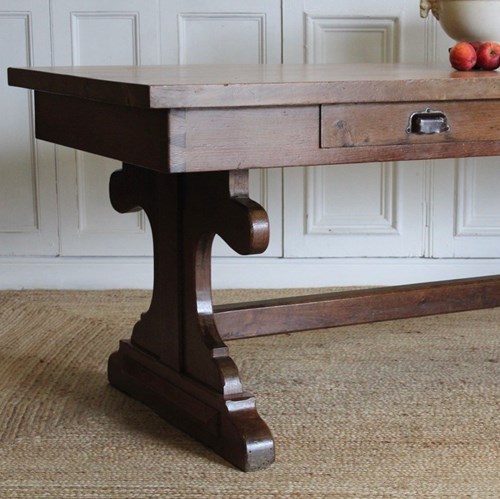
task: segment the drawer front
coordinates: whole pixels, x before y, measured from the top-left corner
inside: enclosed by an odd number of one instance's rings
[[[492,141],[498,141],[500,137],[500,100],[486,101],[418,102],[409,103],[325,105],[321,106],[321,148],[339,148],[436,143]]]
[[[319,106],[297,106],[242,108],[182,109],[170,110],[168,120],[168,171],[177,173],[186,172],[357,163],[455,157],[500,155],[500,100],[486,101],[469,101],[372,104],[331,104]],[[415,121],[424,131],[436,126],[432,120],[445,118],[450,130],[435,134],[407,133],[409,118],[417,112],[422,112],[423,116],[417,115]],[[428,107],[443,114],[426,114]]]

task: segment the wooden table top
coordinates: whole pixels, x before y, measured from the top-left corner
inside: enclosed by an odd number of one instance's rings
[[[393,64],[312,64],[308,65],[208,65],[57,67],[35,68],[9,68],[9,84],[35,90],[127,106],[147,108],[185,108],[257,106],[283,105],[287,106],[332,103],[500,99],[500,73],[485,71],[460,72],[452,70],[449,65]]]

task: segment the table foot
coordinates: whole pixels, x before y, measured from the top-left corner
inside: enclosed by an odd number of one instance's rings
[[[255,471],[268,467],[274,460],[274,448],[272,436],[267,426],[257,413],[253,395],[244,392],[226,397],[214,390],[186,376],[180,375],[129,342],[122,341],[118,351],[112,354],[109,360],[108,371],[109,380],[112,385],[151,408],[164,419],[214,450],[225,459],[244,471]]]
[[[111,202],[117,211],[126,212],[143,207],[152,226],[154,253],[154,281],[152,301],[149,309],[135,326],[130,341],[122,341],[119,350],[110,357],[108,369],[110,384],[146,404],[167,420],[212,448],[231,463],[246,471],[262,469],[274,461],[274,447],[271,433],[256,411],[254,397],[243,390],[237,368],[218,332],[214,316],[211,293],[211,249],[214,236],[218,234],[237,252],[247,254],[265,251],[270,237],[267,215],[262,207],[248,198],[248,171],[168,175],[125,164],[123,169],[112,175],[110,185]]]

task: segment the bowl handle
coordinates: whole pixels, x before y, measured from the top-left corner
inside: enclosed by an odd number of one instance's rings
[[[439,20],[439,4],[438,0],[420,0],[420,15],[423,19],[428,17],[429,11],[433,11],[432,12],[435,18]]]

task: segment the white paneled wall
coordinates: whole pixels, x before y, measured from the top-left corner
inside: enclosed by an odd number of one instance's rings
[[[149,226],[143,212],[123,215],[114,211],[108,198],[108,183],[110,174],[122,165],[117,161],[57,146],[57,168],[59,203],[60,237],[60,255],[65,256],[125,256],[150,255],[152,243]],[[158,16],[159,1],[122,0],[52,0],[52,13],[54,65],[117,65],[160,64],[160,42]]]
[[[375,163],[356,165],[287,169],[285,176],[285,192],[294,194],[285,196],[285,256],[290,257],[414,257],[424,256],[423,227],[424,173],[421,161],[402,164],[392,163]],[[407,31],[401,28],[401,24],[421,23],[417,9],[409,15],[405,12],[406,2],[396,1],[385,2],[383,10],[376,2],[361,2],[353,6],[335,5],[326,1],[298,2],[286,18],[290,26],[285,24],[285,35],[291,36],[298,31],[305,44],[304,49],[298,45],[287,51],[287,58],[295,62],[316,63],[368,62],[373,63],[396,62],[405,58],[402,50],[414,51],[414,45],[405,42]],[[422,49],[415,57],[423,57]]]
[[[281,26],[281,0],[221,0],[210,2],[203,0],[175,0],[161,2],[162,64],[240,64],[281,63],[282,51]],[[280,257],[282,253],[282,172],[280,168],[264,171],[253,170],[250,175],[250,192],[253,199],[261,204],[268,212],[271,224],[276,229],[271,232],[270,244],[264,256],[269,257]],[[214,244],[214,254],[220,256],[235,256],[234,252],[218,237]]]
[[[120,166],[119,162],[34,140],[31,93],[5,85],[7,66],[52,65],[123,65],[225,63],[258,63],[405,62],[446,61],[450,41],[433,20],[420,20],[417,0],[337,2],[321,0],[0,0],[0,98],[2,113],[0,131],[0,288],[39,287],[147,287],[151,285],[151,233],[144,214],[115,214],[108,199],[108,175]],[[314,286],[394,283],[499,272],[500,199],[496,193],[500,180],[497,158],[489,158],[302,168],[251,171],[251,193],[269,212],[272,229],[270,248],[262,257],[238,258],[218,239],[215,245],[215,286],[228,287]]]
[[[423,257],[423,227],[424,223],[423,202],[424,186],[422,166],[416,162],[402,166],[392,163],[372,163],[374,164],[288,169],[286,173],[286,192],[291,194],[285,197],[285,255],[290,257]]]
[[[437,161],[431,166],[432,178],[432,205],[431,246],[429,253],[436,258],[498,258],[500,246],[500,198],[497,193],[500,185],[500,177],[499,158],[473,158],[443,161]]]
[[[2,117],[0,121],[0,255],[56,255],[58,251],[58,223],[56,212],[57,203],[56,198],[54,147],[48,144],[36,142],[33,135],[32,97],[29,92],[8,87],[6,83],[6,67],[12,66],[47,65],[51,63],[49,2],[38,0],[20,0],[8,2],[1,0],[0,5],[0,106]]]

